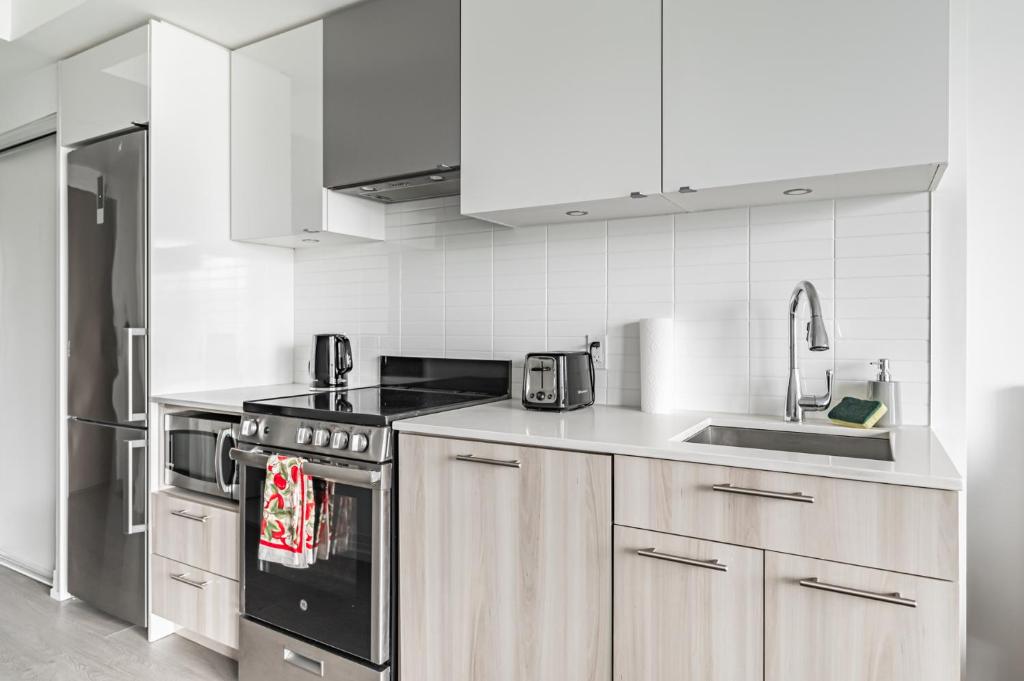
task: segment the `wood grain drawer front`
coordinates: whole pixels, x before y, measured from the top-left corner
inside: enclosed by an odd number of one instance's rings
[[[402,435],[399,447],[399,602],[400,612],[399,653],[404,681],[521,681],[526,679],[569,681],[607,681],[611,678],[612,558],[611,503],[611,460],[608,456]]]
[[[681,679],[707,681],[762,681],[763,649],[763,551],[622,527],[614,528],[614,680],[619,681],[677,681]]]
[[[233,648],[238,648],[239,585],[236,581],[158,556],[152,556],[152,609],[155,614],[190,630]]]
[[[200,503],[162,492],[155,495],[153,529],[153,551],[164,557],[235,580],[239,578],[238,562],[239,558],[239,513],[215,506]]]
[[[960,677],[956,583],[912,576],[769,552],[765,559],[765,681],[957,681]]]
[[[953,580],[957,578],[958,500],[956,492],[633,457],[615,456],[615,520],[617,524],[903,572]]]

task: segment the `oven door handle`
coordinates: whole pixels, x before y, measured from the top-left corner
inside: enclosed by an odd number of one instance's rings
[[[350,468],[316,463],[307,461],[303,463],[302,469],[305,474],[321,479],[341,484],[382,491],[391,490],[391,481],[385,470],[371,470]],[[231,459],[242,464],[259,468],[265,469],[269,456],[260,449],[246,450],[233,448],[230,453]]]

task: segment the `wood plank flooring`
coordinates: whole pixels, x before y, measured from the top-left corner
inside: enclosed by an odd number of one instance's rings
[[[234,661],[177,636],[171,636],[151,644],[146,641],[144,630],[111,618],[76,600],[59,603],[49,598],[47,587],[7,569],[0,568],[0,677],[3,681],[28,680],[53,681],[236,681],[238,668]]]

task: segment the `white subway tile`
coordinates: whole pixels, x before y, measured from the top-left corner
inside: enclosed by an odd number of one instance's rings
[[[844,237],[836,240],[836,258],[853,258],[885,256],[928,254],[930,245],[928,232],[919,234],[897,234],[886,236]]]
[[[750,225],[815,221],[827,220],[831,221],[834,217],[834,209],[833,202],[829,200],[823,201],[803,201],[750,208]]]
[[[704,230],[734,227],[746,227],[748,223],[748,208],[735,208],[691,213],[677,214],[673,217],[677,230]]]
[[[836,268],[836,278],[910,276],[929,274],[929,257],[926,253],[918,255],[902,255],[837,259],[835,264]]]
[[[930,195],[924,191],[920,193],[885,195],[837,199],[835,209],[837,218],[849,216],[891,214],[929,211]]]
[[[900,234],[919,233],[928,233],[930,226],[930,214],[926,212],[915,213],[868,215],[837,218],[836,223],[836,237],[881,236],[887,237]]]

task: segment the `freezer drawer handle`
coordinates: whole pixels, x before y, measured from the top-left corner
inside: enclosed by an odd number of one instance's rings
[[[917,608],[917,600],[906,598],[899,592],[885,594],[873,592],[821,582],[818,578],[807,578],[799,581],[799,585],[803,587],[862,598],[913,608]]]
[[[786,493],[735,486],[731,484],[718,484],[711,486],[713,490],[719,492],[783,500],[811,503],[815,503],[815,497],[801,492]]]
[[[200,515],[191,513],[184,509],[179,510],[174,510],[170,511],[171,515],[185,519],[206,524],[210,516],[205,515]]]
[[[283,658],[284,662],[289,664],[315,676],[324,677],[324,662],[321,660],[316,660],[284,647]]]
[[[171,574],[170,576],[172,580],[179,582],[200,590],[204,590],[209,583],[208,581],[198,581],[187,578],[187,573],[182,573],[180,574]]]
[[[390,474],[384,470],[372,470],[316,463],[307,461],[302,464],[302,472],[313,477],[341,484],[374,490],[387,491],[391,489],[391,483]],[[260,449],[246,450],[231,448],[230,457],[234,461],[247,465],[265,470],[269,456]]]
[[[134,342],[137,337],[146,337],[146,330],[143,328],[126,328],[127,360],[127,373],[128,377],[127,384],[128,421],[143,421],[147,418],[145,411],[141,412],[135,412],[134,385],[135,364],[134,355]]]
[[[717,559],[706,560],[702,560],[672,555],[659,552],[653,548],[639,549],[636,552],[637,555],[645,557],[717,571],[725,572],[729,569],[726,564],[722,563]]]
[[[468,455],[456,455],[455,459],[459,461],[515,468],[520,468],[521,464],[519,460],[506,460],[481,457],[466,454]]]
[[[135,450],[139,449],[146,450],[146,440],[133,440],[125,442],[127,446],[126,457],[126,477],[123,497],[124,531],[125,536],[145,532],[146,528],[145,522],[138,524],[134,523],[134,503],[135,499],[134,478],[134,468]]]

